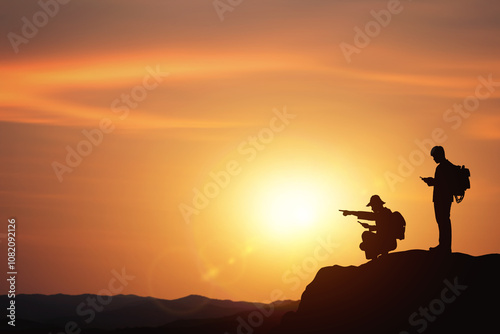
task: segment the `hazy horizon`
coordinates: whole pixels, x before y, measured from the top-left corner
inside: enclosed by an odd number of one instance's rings
[[[446,1],[242,1],[225,11],[210,1],[86,1],[56,2],[0,1],[1,17],[0,153],[2,169],[2,219],[17,218],[17,294],[94,294],[109,288],[114,276],[118,292],[171,300],[194,294],[211,298],[249,301],[296,300],[321,267],[335,265],[358,265],[367,261],[359,247],[363,230],[353,217],[343,217],[338,209],[365,210],[371,195],[379,194],[390,210],[402,212],[407,222],[406,237],[395,250],[427,249],[439,242],[432,202],[432,190],[418,178],[433,176],[436,165],[428,153],[434,144],[443,145],[450,162],[471,169],[471,185],[462,203],[452,205],[453,251],[475,255],[499,253],[495,208],[500,206],[500,118],[499,3],[491,0]],[[131,278],[123,285],[113,272],[123,272]],[[5,230],[0,231],[1,248],[6,255]]]

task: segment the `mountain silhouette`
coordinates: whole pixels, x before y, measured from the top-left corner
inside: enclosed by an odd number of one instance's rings
[[[500,311],[498,301],[500,297],[500,254],[492,254],[476,257],[460,253],[437,255],[433,252],[417,250],[392,253],[359,266],[342,267],[337,265],[320,269],[313,281],[309,284],[303,294],[297,311],[285,314],[280,325],[272,331],[273,334],[314,333],[396,333],[400,334],[413,333],[484,333],[498,330],[497,318]]]
[[[233,332],[242,322],[246,322],[250,313],[260,313],[264,310],[273,309],[272,316],[267,317],[257,333],[261,333],[278,325],[282,315],[291,310],[296,310],[298,301],[280,301],[269,304],[218,300],[196,295],[191,295],[180,299],[168,300],[130,295],[117,295],[112,297],[111,302],[100,311],[95,313],[95,317],[91,322],[86,323],[88,312],[83,316],[79,315],[76,310],[81,303],[85,303],[88,298],[97,298],[94,294],[72,295],[59,294],[55,295],[27,294],[16,295],[16,333],[58,333],[65,332],[65,325],[70,322],[75,322],[82,331],[89,334],[106,333],[187,333],[204,330],[204,333],[211,333],[210,327],[214,333]],[[0,326],[0,332],[10,333],[13,328],[4,322]],[[7,305],[9,300],[4,294],[0,299],[0,304]]]
[[[420,250],[413,250],[404,252],[395,252],[361,265],[344,267],[336,265],[320,269],[313,281],[306,288],[300,301],[279,301],[269,304],[217,300],[195,295],[173,300],[168,300],[130,295],[118,295],[87,325],[75,311],[79,304],[97,295],[16,295],[17,314],[16,333],[44,334],[65,332],[64,326],[70,321],[75,321],[86,334],[154,334],[158,333],[183,334],[195,333],[216,334],[231,334],[235,333],[258,334],[330,333],[334,334],[363,333],[405,334],[424,333],[482,333],[498,331],[497,317],[500,312],[498,301],[500,297],[500,254],[491,254],[476,257],[460,253],[444,254]],[[0,332],[12,332],[5,322],[0,325]],[[0,303],[6,305],[7,296],[0,296]]]

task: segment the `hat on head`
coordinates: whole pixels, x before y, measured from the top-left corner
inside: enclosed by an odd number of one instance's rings
[[[374,195],[370,198],[370,202],[366,205],[369,206],[373,206],[375,204],[385,204],[385,202],[381,200],[381,199],[378,195]]]

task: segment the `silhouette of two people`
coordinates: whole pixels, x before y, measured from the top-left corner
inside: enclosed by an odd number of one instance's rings
[[[421,178],[429,186],[434,187],[433,192],[433,198],[435,217],[439,231],[439,242],[438,246],[429,248],[432,251],[437,251],[445,253],[451,253],[451,247],[452,235],[450,213],[453,200],[453,191],[455,170],[456,166],[446,159],[444,148],[441,146],[435,146],[432,149],[430,154],[438,165],[436,168],[434,177]]]
[[[344,216],[353,215],[360,219],[365,220],[374,221],[376,225],[370,225],[366,223],[359,222],[362,226],[369,229],[362,234],[362,241],[359,248],[364,251],[367,259],[375,259],[380,256],[386,255],[390,251],[396,249],[398,236],[395,230],[393,212],[388,208],[384,206],[385,202],[377,195],[373,195],[367,205],[372,208],[372,212],[357,211],[341,210]]]
[[[344,216],[351,215],[355,215],[358,219],[375,221],[375,225],[359,222],[364,227],[369,230],[362,233],[362,242],[359,248],[364,251],[367,259],[375,259],[397,248],[397,239],[404,240],[404,233],[406,224],[403,217],[397,212],[393,212],[388,208],[383,205],[385,204],[378,195],[373,195],[367,205],[372,208],[372,212],[341,210]],[[429,250],[445,254],[451,253],[452,232],[450,215],[456,183],[457,167],[446,159],[444,148],[441,146],[434,146],[430,153],[437,165],[434,177],[421,178],[428,186],[433,187],[433,198],[435,218],[438,225],[439,235],[439,244],[435,247],[431,247]],[[462,199],[457,199],[458,203]],[[463,191],[461,196],[463,199]]]

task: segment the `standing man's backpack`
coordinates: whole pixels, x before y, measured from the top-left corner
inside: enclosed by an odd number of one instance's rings
[[[453,193],[456,203],[461,203],[464,197],[466,189],[470,189],[470,170],[463,165],[461,167],[456,165],[456,171],[454,177],[454,182]]]
[[[403,240],[405,237],[405,232],[406,222],[404,218],[400,212],[396,211],[392,213],[391,220],[392,225],[391,228],[393,232],[396,239]]]

